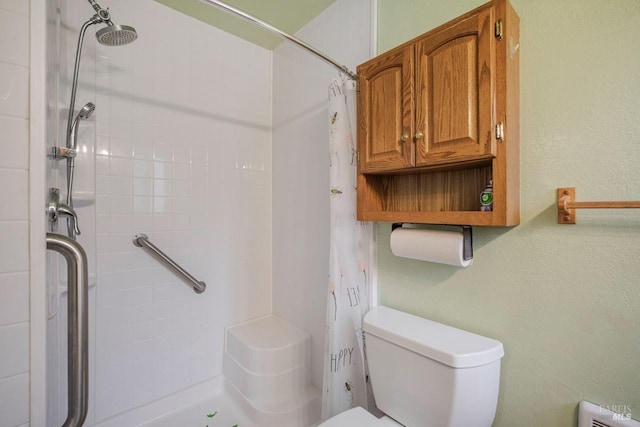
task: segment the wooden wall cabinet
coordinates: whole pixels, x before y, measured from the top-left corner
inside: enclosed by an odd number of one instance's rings
[[[519,224],[519,18],[507,0],[495,0],[476,9],[365,63],[358,67],[358,220],[373,221],[509,226]],[[493,212],[480,212],[480,194],[489,181],[493,181],[494,203]]]

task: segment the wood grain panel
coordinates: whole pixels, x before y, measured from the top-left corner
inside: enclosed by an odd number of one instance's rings
[[[402,114],[402,67],[394,67],[385,70],[371,78],[370,82],[371,98],[371,105],[370,126],[371,130],[370,143],[367,147],[365,161],[369,163],[377,160],[396,157],[403,158],[403,145],[399,137],[403,133]]]
[[[413,47],[405,47],[388,53],[359,66],[357,70],[360,88],[358,99],[358,148],[360,155],[359,172],[370,172],[394,170],[414,166],[414,151],[410,140],[402,141],[402,134],[411,135],[414,127],[414,85],[412,77],[413,67]]]
[[[438,48],[430,55],[428,67],[430,71],[430,78],[429,82],[432,95],[429,100],[430,104],[430,109],[433,113],[431,138],[433,144],[461,142],[471,144],[477,144],[478,119],[477,98],[477,38],[473,35],[460,38]]]
[[[495,156],[493,97],[495,89],[493,70],[495,55],[492,50],[493,36],[491,32],[491,22],[492,8],[480,12],[436,33],[428,33],[416,43],[416,132],[422,132],[424,137],[416,140],[416,165],[446,164],[475,159],[489,159]]]
[[[490,165],[471,168],[427,173],[399,175],[364,175],[369,191],[374,192],[373,199],[378,200],[377,207],[382,211],[404,211],[415,212],[438,211],[480,211],[480,194],[492,176]]]

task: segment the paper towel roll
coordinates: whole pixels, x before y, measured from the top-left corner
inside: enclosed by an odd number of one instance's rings
[[[463,253],[464,241],[462,232],[437,230],[417,229],[399,227],[392,231],[390,238],[390,245],[392,253],[397,256],[431,262],[451,265],[455,266],[466,267],[471,264],[472,259],[466,260],[463,259]]]

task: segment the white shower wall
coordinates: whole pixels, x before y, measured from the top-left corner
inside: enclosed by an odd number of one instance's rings
[[[29,421],[29,353],[29,254],[28,213],[29,91],[29,4],[25,1],[0,0],[0,148],[3,154],[0,158],[0,182],[3,188],[3,197],[0,206],[0,426],[27,426]]]
[[[102,0],[116,23],[135,26],[140,38],[131,45],[115,48],[95,44],[95,26],[88,29],[83,54],[76,110],[89,101],[96,102],[95,116],[81,124],[80,143],[88,152],[76,163],[77,189],[84,191],[84,207],[78,207],[83,234],[79,239],[88,248],[97,278],[90,292],[90,408],[87,425],[95,425],[139,407],[222,374],[223,331],[226,326],[273,312],[280,316],[313,334],[313,384],[321,388],[328,263],[328,151],[327,84],[338,72],[298,48],[283,43],[273,53],[176,12],[151,0]],[[297,34],[351,68],[371,57],[371,2],[367,0],[339,0]],[[48,132],[63,136],[78,27],[93,14],[86,2],[60,0],[60,77],[49,80],[52,119],[48,121]],[[134,234],[147,233],[148,238],[209,287],[199,296],[131,241]],[[64,371],[49,364],[55,382],[48,384],[49,395],[61,396],[54,418],[64,418]],[[49,339],[59,350],[52,362],[61,365],[65,359],[60,327],[52,327]],[[48,171],[48,184],[64,185],[62,169],[55,166]],[[65,323],[64,295],[62,310],[52,322]],[[48,70],[59,68],[49,57]]]
[[[338,71],[294,45],[283,43],[274,50],[273,57],[273,277],[273,313],[308,331],[312,337],[312,383],[321,390],[324,356],[326,304],[328,292],[329,236],[329,150],[328,85],[333,77],[337,77]],[[338,0],[295,35],[355,72],[356,66],[372,56],[372,16],[376,2],[369,0]]]
[[[95,290],[95,323],[90,333],[95,340],[90,362],[92,366],[90,425],[222,374],[223,331],[225,326],[271,313],[271,52],[180,14],[153,1],[104,0],[116,23],[134,26],[140,36],[134,44],[118,48],[96,45],[96,56],[83,54],[82,69],[95,73],[95,99],[78,98],[76,109],[88,101],[95,101],[95,189],[90,183],[85,190],[95,195],[97,266],[97,284]],[[134,234],[146,233],[151,241],[208,286],[200,296],[132,242]],[[61,6],[76,8],[90,18],[92,10],[86,3],[67,0]],[[92,39],[96,27],[88,29],[87,40]],[[90,166],[77,161],[76,171]]]

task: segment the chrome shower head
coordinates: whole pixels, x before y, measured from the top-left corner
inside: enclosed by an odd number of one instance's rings
[[[132,26],[110,24],[106,27],[101,29],[96,33],[96,37],[99,43],[108,46],[122,46],[131,43],[136,40],[138,36],[136,30]]]
[[[117,25],[112,22],[110,13],[108,9],[104,9],[94,0],[87,0],[96,12],[96,14],[89,20],[94,24],[103,23],[107,24],[107,27],[101,29],[96,33],[96,37],[99,43],[108,46],[121,46],[131,43],[137,39],[137,32],[133,27],[124,25]]]
[[[95,110],[96,106],[91,102],[86,103],[78,113],[78,118],[85,119],[89,118]]]

